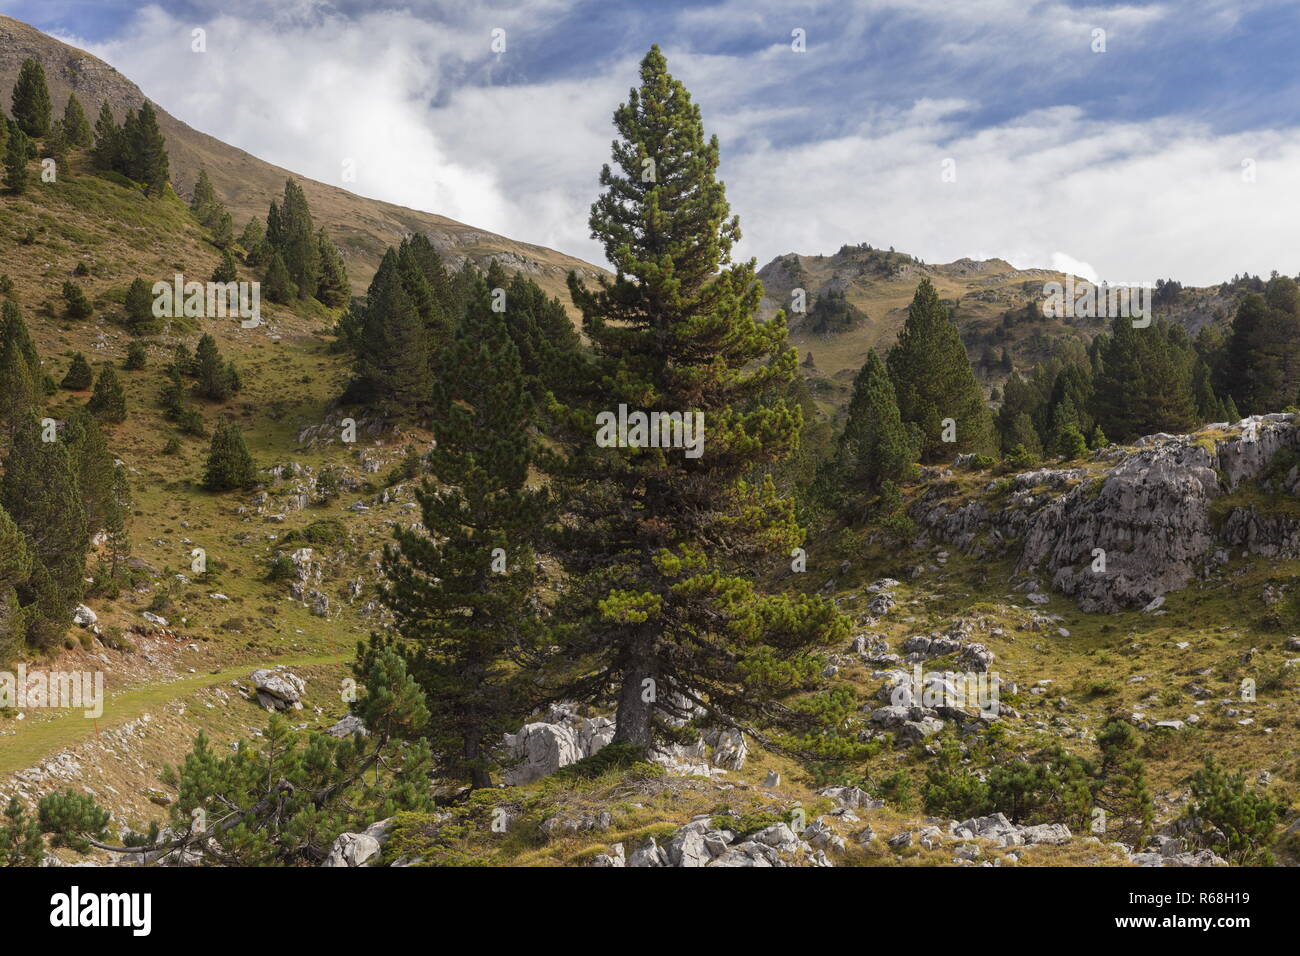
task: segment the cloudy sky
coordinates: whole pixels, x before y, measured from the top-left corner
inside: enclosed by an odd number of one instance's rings
[[[1240,273],[1300,272],[1300,71],[1295,68],[1300,8],[1293,0],[1200,0],[1092,5],[1050,0],[844,0],[820,3],[737,0],[641,3],[618,0],[536,0],[527,3],[325,0],[0,0],[0,10],[92,51],[136,81],[153,100],[195,127],[304,175],[603,262],[585,222],[613,133],[610,114],[636,80],[636,64],[651,43],[659,43],[722,143],[722,173],[745,236],[739,253],[765,262],[781,252],[830,253],[846,242],[893,246],[932,262],[999,256],[1021,267],[1052,266],[1124,283],[1168,277],[1203,285]],[[191,52],[194,29],[206,30],[206,53]],[[793,31],[804,31],[806,50],[792,49]],[[354,163],[356,182],[342,181],[347,159]]]

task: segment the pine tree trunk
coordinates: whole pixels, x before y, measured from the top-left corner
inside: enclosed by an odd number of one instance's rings
[[[640,638],[635,641],[629,655],[631,660],[624,669],[616,716],[616,728],[613,743],[624,744],[646,749],[653,745],[653,699],[659,688],[654,687],[654,693],[647,693],[646,681],[656,679],[651,638]]]
[[[481,758],[481,735],[476,732],[468,732],[464,742],[464,755],[466,760],[470,765],[471,789],[475,790],[492,787],[491,774],[478,763]]]

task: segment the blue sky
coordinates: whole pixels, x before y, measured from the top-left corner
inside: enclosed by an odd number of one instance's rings
[[[765,261],[780,252],[830,253],[847,241],[891,245],[931,261],[1000,256],[1019,266],[1058,266],[1116,281],[1149,281],[1164,275],[1206,284],[1239,272],[1300,271],[1293,211],[1300,194],[1300,73],[1293,65],[1300,32],[1300,4],[1262,0],[1108,4],[1006,0],[875,0],[803,4],[758,0],[640,3],[546,0],[529,3],[171,0],[147,5],[110,0],[0,0],[0,10],[93,51],[118,67],[164,107],[196,127],[306,175],[601,261],[585,220],[612,134],[609,115],[636,79],[636,62],[650,43],[659,42],[723,143],[723,175],[746,237],[739,252]],[[194,27],[207,30],[208,50],[198,59],[188,49]],[[488,48],[493,28],[505,30],[505,53]],[[795,28],[806,34],[806,53],[790,49]],[[344,159],[359,171],[356,181],[340,181]]]

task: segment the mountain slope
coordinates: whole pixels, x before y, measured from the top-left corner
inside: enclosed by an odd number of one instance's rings
[[[168,142],[173,187],[187,197],[201,166],[206,168],[217,192],[232,213],[238,231],[253,215],[264,217],[271,199],[281,195],[286,178],[294,177],[302,184],[316,221],[343,250],[354,292],[363,292],[386,248],[412,232],[424,232],[454,266],[468,258],[481,265],[496,257],[511,271],[520,271],[533,278],[549,295],[557,295],[568,305],[564,276],[571,269],[590,276],[602,271],[591,264],[544,247],[509,239],[439,215],[358,196],[338,187],[310,180],[260,159],[188,126],[158,107],[159,124]],[[69,93],[76,93],[92,123],[102,103],[107,102],[120,122],[127,110],[140,106],[146,94],[110,65],[12,18],[0,16],[0,89],[10,90],[24,59],[31,57],[40,62],[46,74],[56,115],[60,116]]]
[[[1065,283],[1067,275],[1050,269],[1018,269],[1002,259],[978,260],[963,258],[947,264],[927,264],[908,254],[864,245],[845,246],[832,255],[785,254],[769,262],[758,273],[765,291],[761,312],[768,317],[784,307],[791,330],[791,339],[803,355],[812,354],[815,374],[846,385],[863,363],[869,349],[885,350],[894,342],[918,283],[927,277],[951,308],[975,369],[990,384],[998,384],[1006,374],[986,361],[989,352],[998,357],[1005,346],[1016,367],[1024,370],[1044,360],[1065,339],[1087,342],[1110,322],[1099,318],[1045,319],[1002,323],[1005,314],[1043,301],[1046,282]],[[1170,301],[1156,303],[1155,316],[1179,323],[1193,336],[1206,324],[1226,322],[1235,309],[1239,293],[1226,285],[1201,289],[1182,289]],[[841,292],[853,316],[847,329],[819,331],[818,299]],[[802,314],[792,311],[792,295],[797,288],[805,290],[807,310]]]

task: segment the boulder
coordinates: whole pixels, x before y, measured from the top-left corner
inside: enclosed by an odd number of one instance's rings
[[[302,709],[301,699],[305,689],[305,682],[298,676],[280,667],[272,669],[260,669],[253,672],[251,676],[259,703],[268,710]]]

